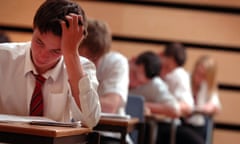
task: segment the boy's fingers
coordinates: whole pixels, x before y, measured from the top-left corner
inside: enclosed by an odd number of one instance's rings
[[[62,20],[60,22],[62,30],[65,31],[67,26],[66,27],[66,22]]]

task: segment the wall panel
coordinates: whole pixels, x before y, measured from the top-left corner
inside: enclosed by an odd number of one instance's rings
[[[240,108],[239,101],[240,103],[240,92],[229,91],[225,90],[220,90],[219,93],[219,97],[221,101],[222,105],[222,109],[220,113],[215,117],[215,121],[225,123],[231,124],[235,124],[240,125],[240,114],[239,116],[238,111]]]
[[[32,27],[32,23],[34,15],[37,9],[44,0],[1,0],[0,3],[0,17],[1,17],[0,21],[0,25],[16,26],[25,27]]]
[[[213,144],[239,144],[240,140],[240,132],[232,131],[220,130],[216,130],[214,131],[213,140]]]
[[[32,34],[30,33],[22,32],[10,31],[6,31],[7,35],[10,37],[11,41],[16,42],[20,42],[27,41],[31,40],[32,36]]]
[[[212,12],[212,13],[202,11],[186,10],[174,8],[156,7],[137,5],[109,3],[103,2],[94,2],[84,1],[80,3],[86,11],[89,17],[92,17],[102,19],[108,22],[110,25],[114,34],[125,36],[136,37],[141,37],[151,39],[163,39],[185,41],[195,43],[201,43],[232,46],[240,47],[240,15],[221,14]]]
[[[240,1],[238,0],[149,0],[152,1],[157,2],[159,1],[164,2],[175,3],[188,4],[201,5],[216,6],[228,7],[235,8],[239,8],[240,6]]]

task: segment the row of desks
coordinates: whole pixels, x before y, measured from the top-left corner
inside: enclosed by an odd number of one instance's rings
[[[140,123],[137,118],[126,119],[106,118],[101,118],[98,125],[93,130],[89,128],[82,127],[76,128],[65,127],[45,126],[33,125],[26,123],[0,123],[0,142],[10,143],[25,144],[74,144],[79,143],[98,144],[100,139],[97,131],[106,131],[117,132],[121,133],[121,144],[125,144],[125,140],[127,133],[128,133],[135,129],[139,131],[139,137],[138,142],[139,144],[143,143],[144,128],[144,124]]]

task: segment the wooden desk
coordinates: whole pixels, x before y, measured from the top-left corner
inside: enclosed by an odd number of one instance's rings
[[[157,121],[163,121],[165,119],[170,119],[170,118],[164,115],[158,114],[149,114],[145,115],[145,120],[148,121],[152,120]]]
[[[109,118],[101,118],[98,124],[94,129],[95,130],[102,131],[115,132],[119,132],[121,135],[121,144],[125,144],[126,142],[126,135],[131,132],[135,129],[137,129],[139,133],[138,134],[138,143],[141,144],[145,141],[143,141],[144,135],[144,123],[140,123],[138,118],[125,119]]]
[[[92,135],[93,136],[97,136],[93,139],[97,140],[97,142],[96,141],[92,142],[92,144],[96,144],[99,140],[99,138],[97,139],[95,138],[100,136],[96,133],[93,133],[91,128],[82,128],[84,127],[78,128],[60,127],[48,126],[44,126],[32,125],[25,123],[0,123],[0,142],[10,143],[23,144],[65,144],[86,143]]]

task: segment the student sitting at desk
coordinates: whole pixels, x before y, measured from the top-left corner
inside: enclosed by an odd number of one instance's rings
[[[88,36],[84,39],[79,48],[80,55],[84,56],[95,63],[97,70],[97,78],[99,82],[98,93],[99,95],[102,112],[107,113],[113,113],[123,115],[125,115],[125,107],[127,99],[128,94],[129,74],[129,70],[128,61],[126,57],[121,54],[117,52],[110,51],[111,47],[112,38],[110,30],[108,24],[103,21],[94,19],[88,19]],[[116,143],[120,143],[120,135],[116,133],[102,133],[101,140],[100,144],[105,144],[109,143],[111,144]],[[130,142],[132,140],[128,139],[126,140]]]
[[[190,78],[189,73],[185,70],[183,66],[184,66],[187,56],[185,48],[182,44],[178,43],[171,43],[166,46],[166,47],[163,52],[162,58],[163,64],[163,69],[161,73],[161,76],[163,79],[167,84],[171,93],[178,101],[181,105],[185,106],[185,109],[182,110],[182,113],[186,115],[190,113],[191,113],[193,106],[193,101],[190,84]]]
[[[217,90],[217,81],[216,77],[217,71],[217,66],[216,62],[212,57],[208,56],[203,56],[199,58],[195,64],[192,74],[191,79],[192,90],[194,99],[194,105],[196,113],[191,116],[184,119],[184,126],[188,127],[192,129],[205,139],[206,139],[206,131],[205,126],[206,120],[204,116],[204,115],[208,116],[212,116],[220,111],[221,106]]]
[[[146,110],[151,112],[146,112],[146,115],[155,116],[161,115],[165,117],[157,122],[161,121],[164,126],[161,127],[161,129],[156,129],[155,122],[150,121],[146,123],[146,132],[145,143],[149,143],[149,141],[154,141],[155,137],[150,135],[155,135],[155,130],[158,130],[158,137],[165,137],[164,132],[169,133],[171,132],[163,127],[170,127],[172,118],[179,117],[181,113],[180,112],[180,107],[178,103],[174,97],[170,93],[166,84],[159,76],[161,69],[161,61],[159,57],[155,52],[147,51],[140,54],[137,58],[130,61],[130,94],[142,96],[144,97],[145,101]]]
[[[135,59],[130,60],[130,89],[129,93],[131,94],[143,96],[145,98],[147,109],[148,107],[151,112],[152,113],[156,113],[168,116],[169,117],[177,117],[180,115],[179,110],[179,106],[177,102],[172,95],[168,92],[168,87],[165,83],[159,76],[161,67],[161,63],[160,59],[156,53],[149,51],[147,51],[142,53]]]
[[[193,100],[191,90],[189,73],[183,67],[187,58],[186,49],[181,43],[171,43],[166,46],[164,50],[162,55],[163,65],[163,70],[161,74],[161,76],[167,84],[169,88],[170,93],[175,97],[178,102],[180,106],[181,112],[181,116],[183,117],[187,115],[192,114],[191,113],[193,109]],[[188,143],[201,144],[203,143],[203,139],[200,138],[195,132],[190,129],[184,127],[184,128],[179,127],[180,123],[180,119],[175,119],[174,121],[174,125],[176,129],[175,135],[171,135],[177,138],[171,138],[172,141],[176,141],[176,144]],[[169,136],[161,137],[159,136],[157,140],[157,144],[164,143],[169,144],[170,142]],[[161,125],[160,123],[158,129],[161,130],[162,123]]]
[[[78,50],[79,45],[86,35],[87,21],[83,9],[77,3],[66,0],[48,0],[41,5],[34,16],[33,25],[33,34],[31,42],[0,44],[0,114],[7,114],[27,116],[43,116],[57,121],[68,122],[73,118],[78,121],[82,121],[83,124],[89,127],[94,127],[99,121],[101,109],[97,92],[98,83],[94,64],[79,55]]]

